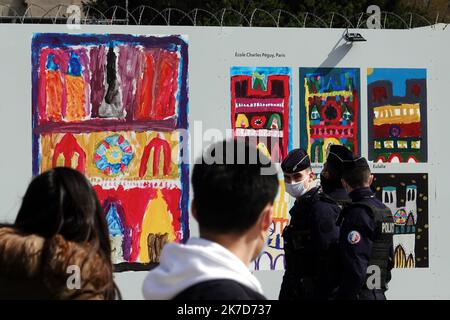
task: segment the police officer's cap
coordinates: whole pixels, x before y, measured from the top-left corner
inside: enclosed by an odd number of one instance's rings
[[[356,168],[370,168],[366,158],[358,156],[353,156],[353,159],[349,161],[344,161],[344,171],[352,170]]]
[[[339,170],[342,170],[344,162],[351,161],[354,159],[353,152],[346,147],[341,145],[331,145],[329,151],[326,162],[327,162],[327,164]]]
[[[311,166],[310,159],[307,153],[304,149],[300,148],[291,151],[281,163],[281,167],[284,173],[294,173],[302,171],[310,167]]]

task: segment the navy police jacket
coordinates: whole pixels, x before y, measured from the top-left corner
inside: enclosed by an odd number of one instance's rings
[[[373,254],[372,250],[374,244],[373,240],[375,233],[375,221],[370,212],[370,208],[360,207],[350,207],[343,210],[339,220],[343,222],[340,226],[339,252],[341,267],[340,284],[336,296],[337,299],[360,299],[361,294],[366,295],[363,291],[367,291],[366,281],[367,279],[367,268]],[[353,202],[361,202],[366,203],[376,208],[385,209],[385,205],[375,197],[375,195],[370,188],[360,188],[352,191],[349,195]],[[391,270],[393,266],[393,249],[391,245],[389,252],[386,274],[383,285],[391,280]],[[381,288],[381,295],[383,300],[385,288]],[[371,297],[374,299],[379,299],[379,297]]]
[[[316,186],[310,190],[296,201],[290,212],[291,220],[284,233],[286,270],[283,280],[280,293],[280,299],[327,299],[337,284],[336,280],[338,265],[337,261],[338,251],[339,228],[336,223],[342,209],[337,202],[348,199],[344,189],[339,189],[325,196]]]

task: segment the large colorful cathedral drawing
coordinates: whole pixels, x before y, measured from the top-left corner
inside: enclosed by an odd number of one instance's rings
[[[32,41],[33,119],[33,175],[37,174],[56,166],[73,167],[86,175],[91,182],[101,202],[109,229],[116,271],[148,269],[151,263],[158,263],[161,247],[168,241],[184,242],[189,237],[188,218],[188,164],[180,160],[186,159],[187,102],[187,41],[180,36],[84,35],[50,34],[35,34]]]

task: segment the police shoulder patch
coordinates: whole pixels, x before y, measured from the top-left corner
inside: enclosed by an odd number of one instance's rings
[[[348,234],[347,239],[350,244],[356,244],[360,242],[361,238],[361,236],[359,232],[357,231],[352,231]]]

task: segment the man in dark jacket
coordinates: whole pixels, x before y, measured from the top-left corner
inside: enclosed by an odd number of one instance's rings
[[[255,148],[237,141],[215,143],[207,150],[194,166],[192,177],[193,192],[192,213],[199,226],[200,238],[190,238],[186,244],[169,243],[163,248],[159,266],[149,272],[144,282],[143,292],[145,299],[222,300],[246,300],[265,299],[259,282],[249,270],[250,263],[257,258],[267,240],[267,232],[272,222],[273,203],[278,191],[278,183],[277,172],[268,159]]]
[[[335,200],[342,208],[346,203],[349,203],[351,201],[345,189],[342,184],[342,180],[343,166],[346,161],[353,159],[353,152],[344,146],[340,145],[332,145],[329,150],[328,155],[320,176],[320,183],[323,193]]]
[[[286,269],[279,296],[279,300],[304,299],[329,299],[336,286],[336,275],[338,271],[337,256],[337,246],[339,234],[339,228],[335,225],[341,210],[341,203],[349,200],[340,182],[342,163],[342,158],[348,157],[349,150],[340,146],[332,146],[328,155],[326,164],[321,176],[321,181],[327,194],[323,192],[314,182],[314,174],[311,169],[309,157],[304,149],[296,149],[290,152],[282,164],[287,192],[296,198],[295,204],[290,211],[291,221],[284,231]]]
[[[343,210],[340,219],[340,250],[341,272],[340,283],[336,298],[341,299],[386,300],[385,293],[387,285],[391,278],[391,270],[393,266],[393,241],[394,225],[391,211],[380,201],[376,198],[370,187],[373,177],[366,159],[362,157],[355,157],[352,161],[345,162],[343,176],[343,184],[353,202]]]

